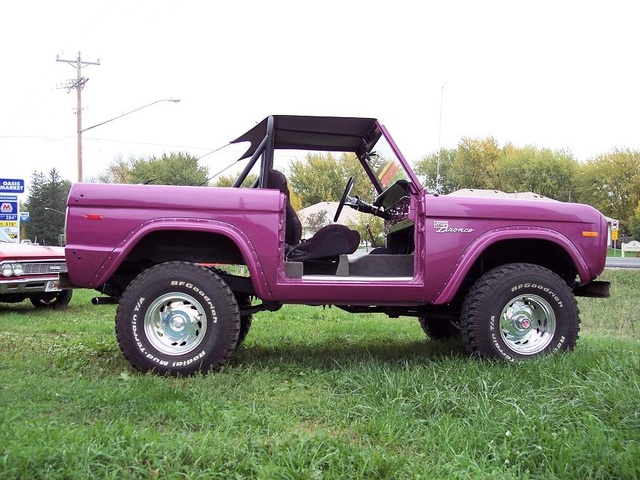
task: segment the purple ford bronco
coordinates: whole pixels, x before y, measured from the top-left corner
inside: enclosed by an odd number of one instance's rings
[[[118,303],[115,328],[118,344],[131,365],[140,370],[180,376],[222,367],[246,337],[254,312],[277,310],[284,304],[333,305],[351,313],[380,312],[392,317],[415,316],[429,337],[439,339],[459,336],[472,355],[513,361],[558,351],[571,350],[577,342],[580,321],[575,296],[609,297],[609,283],[595,280],[605,267],[607,223],[603,215],[590,206],[537,199],[491,198],[427,193],[385,127],[372,118],[270,116],[231,143],[249,143],[238,161],[238,176],[232,188],[97,184],[74,184],[69,194],[66,229],[68,275],[62,275],[68,286],[94,289],[105,295],[94,299],[94,303]],[[302,240],[302,223],[290,204],[286,177],[276,167],[281,154],[291,156],[291,150],[356,154],[362,172],[349,178],[335,214],[334,223],[318,230],[310,239]],[[384,220],[387,244],[366,254],[357,253],[361,235],[337,222],[345,205]],[[372,198],[351,197],[352,187],[366,181]]]

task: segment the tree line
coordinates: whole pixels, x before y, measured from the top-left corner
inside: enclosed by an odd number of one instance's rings
[[[622,231],[640,239],[640,152],[628,149],[618,149],[592,158],[583,163],[578,162],[570,152],[533,146],[517,147],[512,144],[501,146],[493,137],[478,139],[463,138],[455,149],[444,149],[422,158],[415,163],[415,168],[429,190],[445,194],[460,189],[468,188],[500,190],[506,192],[533,192],[556,200],[589,204],[601,211],[605,215],[620,221]]]
[[[42,245],[64,245],[63,234],[65,218],[64,214],[68,193],[72,182],[63,179],[58,171],[54,168],[47,175],[37,171],[32,174],[30,181],[28,198],[20,208],[21,212],[29,212],[29,222],[21,222],[21,238],[28,238]]]
[[[532,145],[521,147],[508,143],[501,146],[493,137],[461,139],[456,148],[439,150],[419,159],[412,165],[428,191],[444,194],[467,188],[498,190],[506,192],[531,192],[561,201],[584,203],[594,206],[604,214],[620,221],[622,233],[640,239],[640,150],[616,149],[579,163],[569,151],[543,148]],[[373,193],[363,171],[354,155],[311,152],[298,159],[290,160],[287,169],[292,205],[297,210],[324,201],[338,201],[343,193],[347,177],[353,176],[357,179],[352,193],[370,201]],[[230,186],[235,179],[231,176],[219,176],[212,180],[208,168],[199,164],[197,158],[187,153],[171,152],[158,157],[115,159],[94,181],[105,183],[129,183],[206,186]],[[30,194],[22,209],[30,212],[31,221],[23,225],[25,235],[31,238],[38,237],[42,243],[56,244],[64,225],[64,217],[53,210],[64,211],[70,183],[62,178],[54,168],[47,176],[40,172],[34,172],[31,179]],[[357,225],[363,238],[369,238],[372,229],[380,239],[382,226],[373,221],[366,225]],[[256,175],[250,175],[244,186],[248,186],[255,181]]]

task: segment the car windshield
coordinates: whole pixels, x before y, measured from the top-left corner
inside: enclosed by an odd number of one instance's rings
[[[14,243],[14,240],[7,234],[3,228],[0,228],[0,242],[5,243]]]
[[[385,136],[381,136],[370,152],[365,158],[369,166],[381,185],[383,190],[399,180],[409,180],[408,176],[403,167],[396,154],[387,140]]]

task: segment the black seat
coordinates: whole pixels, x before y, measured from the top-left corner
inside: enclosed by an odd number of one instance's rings
[[[302,225],[296,213],[290,204],[287,180],[282,172],[275,170],[270,170],[267,181],[267,188],[276,189],[285,194],[286,200],[285,241],[287,245],[287,259],[303,262],[308,260],[333,259],[343,254],[351,254],[357,249],[360,242],[360,234],[356,231],[339,224],[328,225],[318,230],[310,239],[301,241],[302,231]]]

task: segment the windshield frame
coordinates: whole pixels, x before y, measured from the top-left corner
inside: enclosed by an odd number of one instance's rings
[[[15,240],[10,237],[3,228],[0,228],[0,243],[16,243]]]

